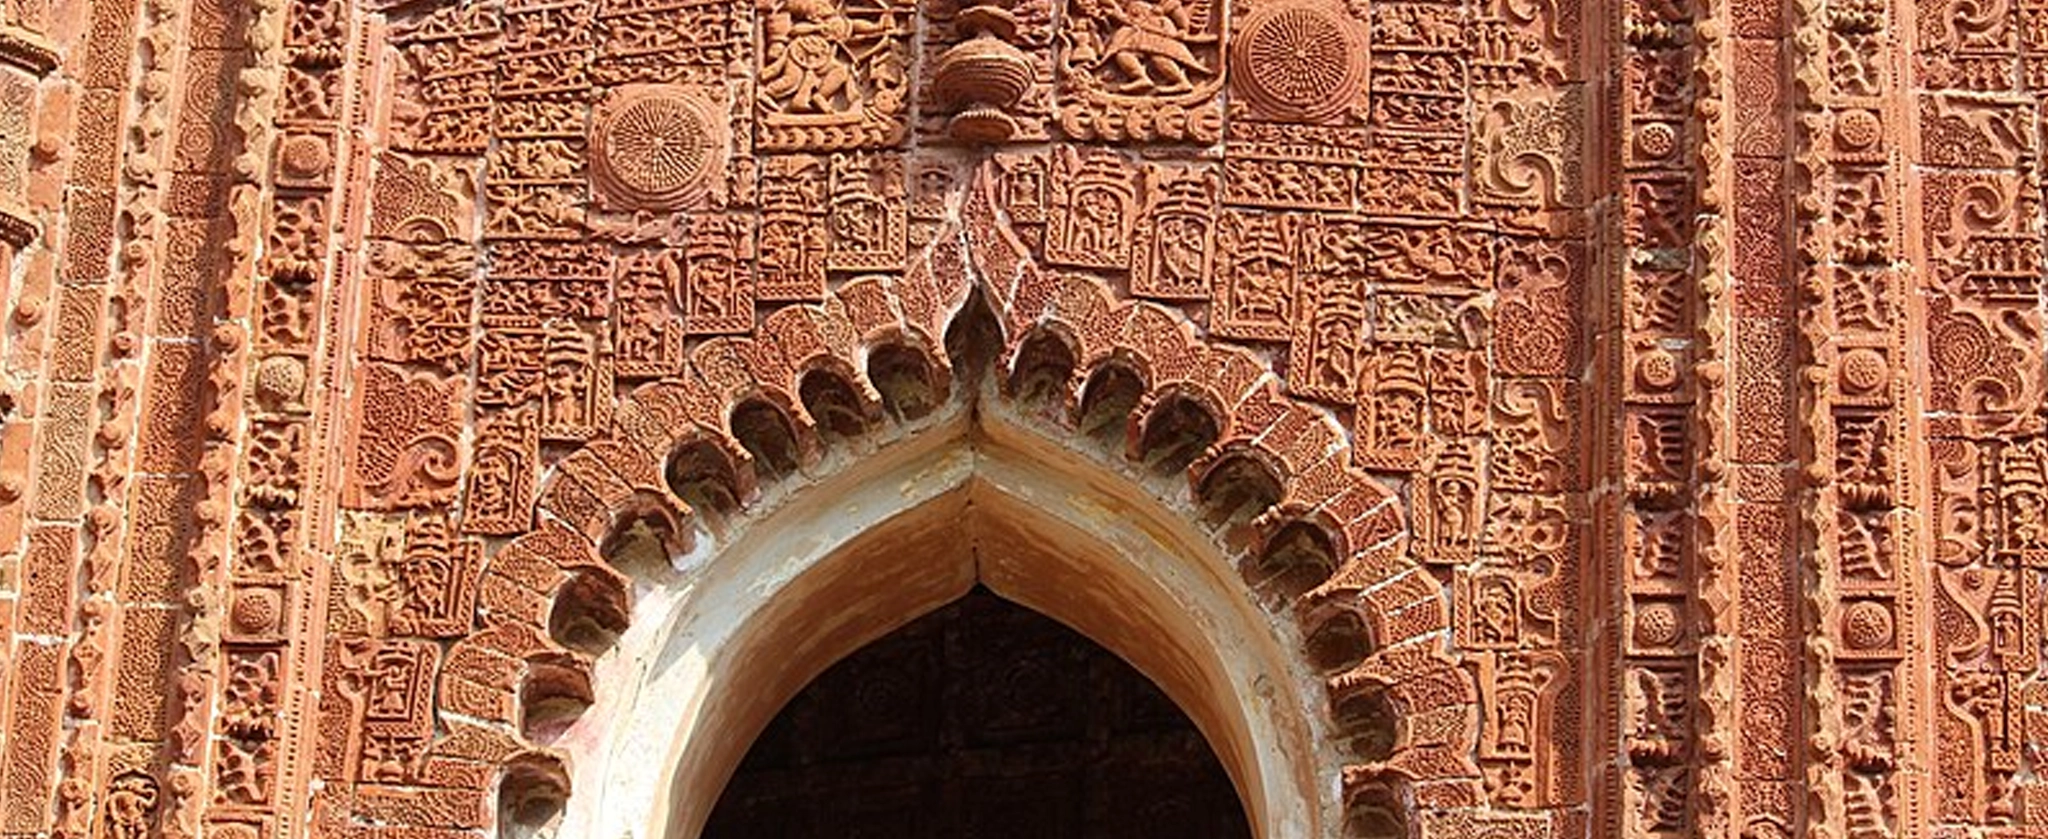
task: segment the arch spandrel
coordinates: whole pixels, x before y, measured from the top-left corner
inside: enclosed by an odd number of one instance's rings
[[[1165,399],[1185,398],[1199,410],[1218,413],[1207,426],[1213,435],[1180,478],[1152,478],[1151,490],[1191,500],[1192,478],[1233,453],[1255,458],[1273,471],[1278,491],[1267,510],[1239,527],[1270,530],[1273,521],[1299,520],[1326,531],[1333,556],[1320,584],[1276,606],[1275,620],[1294,612],[1307,624],[1284,634],[1315,634],[1330,615],[1356,614],[1354,646],[1374,642],[1387,648],[1328,676],[1329,703],[1364,692],[1383,696],[1394,706],[1429,707],[1437,726],[1475,713],[1471,688],[1431,689],[1426,683],[1462,684],[1468,681],[1441,652],[1402,655],[1400,649],[1436,650],[1444,639],[1448,611],[1430,574],[1407,561],[1400,503],[1379,482],[1350,466],[1343,429],[1327,413],[1280,393],[1281,385],[1249,349],[1208,344],[1186,318],[1153,303],[1123,301],[1099,280],[1066,273],[1040,312],[1021,315],[1006,307],[999,317],[1086,338],[1086,359],[1137,366],[1147,383],[1123,434],[1107,449],[1141,461],[1149,415]],[[760,400],[781,406],[806,451],[823,451],[816,421],[789,399],[803,371],[854,376],[850,390],[886,401],[862,363],[873,347],[946,330],[908,322],[915,306],[892,305],[894,321],[837,327],[854,340],[824,345],[819,320],[853,309],[830,296],[822,306],[796,308],[808,314],[774,319],[791,331],[787,341],[778,332],[712,339],[692,350],[681,375],[641,387],[618,406],[612,439],[585,444],[559,461],[539,486],[534,516],[542,529],[514,539],[504,551],[520,558],[540,554],[561,569],[547,585],[525,585],[526,615],[498,598],[478,609],[482,624],[509,622],[560,630],[552,611],[577,607],[593,591],[621,596],[622,582],[602,550],[640,498],[666,497],[673,520],[689,522],[692,509],[660,486],[677,447],[702,443],[729,459],[724,472],[736,482],[731,496],[754,508],[763,496],[801,498],[809,478],[797,477],[795,489],[762,484],[751,451],[730,422],[733,407]],[[1395,747],[1381,759],[1334,774],[1329,782],[1396,801],[1414,780],[1477,784],[1466,725],[1460,723],[1409,749]],[[482,643],[496,671],[466,670],[443,690],[450,695],[498,683],[508,695],[493,718],[510,725],[531,697],[516,686],[519,659],[531,663],[543,655],[495,631],[456,646]],[[938,289],[934,272],[916,265],[896,282],[866,281],[853,287],[856,296],[886,290],[891,301],[924,296],[944,303],[940,324],[961,315],[970,283],[955,281],[951,292]],[[932,388],[944,389],[957,371],[931,340],[915,340]],[[1071,416],[1089,378],[1078,368],[1070,372],[1056,411]],[[569,776],[561,769],[518,776],[546,780],[542,799],[565,791]],[[588,654],[560,649],[550,660],[573,671],[589,669]],[[565,584],[591,575],[609,585],[577,588],[576,602],[560,602]],[[721,555],[720,539],[701,532],[692,547]],[[1320,814],[1317,822],[1334,831],[1344,817]],[[485,581],[507,588],[491,567]],[[924,433],[898,428],[884,437]],[[830,468],[811,458],[805,469]],[[969,245],[968,266],[980,262]]]
[[[863,41],[884,57],[905,46],[908,9],[732,5],[728,25],[766,31],[754,78],[681,68],[647,80],[652,53],[625,54],[608,6],[586,28],[568,7],[460,6],[391,14],[392,102],[419,102],[459,79],[420,70],[459,42],[494,58],[502,78],[487,115],[455,106],[392,110],[390,160],[430,168],[458,153],[478,162],[482,281],[470,289],[480,319],[472,397],[481,415],[524,427],[488,438],[526,468],[525,480],[463,486],[463,515],[542,528],[477,530],[514,538],[497,552],[549,558],[561,571],[517,580],[484,561],[476,638],[457,642],[442,694],[465,697],[463,713],[517,729],[532,701],[513,674],[547,667],[587,673],[589,652],[530,650],[504,633],[520,625],[561,632],[562,592],[615,601],[630,580],[609,562],[628,512],[663,498],[673,550],[719,550],[709,528],[744,527],[760,506],[849,455],[826,440],[804,392],[807,377],[854,396],[850,414],[887,437],[929,400],[958,399],[966,381],[943,344],[978,288],[1002,336],[994,373],[1006,384],[1025,334],[1052,334],[1070,345],[1053,427],[1074,427],[1099,372],[1114,366],[1132,377],[1136,402],[1111,449],[1139,461],[1165,441],[1190,441],[1179,461],[1193,477],[1234,456],[1266,468],[1278,494],[1240,528],[1239,551],[1257,551],[1280,525],[1300,521],[1325,532],[1330,558],[1314,585],[1272,605],[1293,638],[1344,625],[1378,652],[1327,661],[1322,703],[1387,702],[1401,719],[1399,744],[1330,777],[1348,802],[1419,828],[1412,801],[1469,807],[1491,803],[1472,737],[1479,696],[1444,645],[1453,633],[1445,572],[1416,562],[1398,484],[1438,450],[1423,412],[1441,409],[1451,449],[1489,446],[1482,345],[1498,220],[1442,240],[1427,223],[1374,221],[1356,196],[1329,194],[1332,177],[1355,184],[1371,166],[1340,161],[1362,115],[1313,107],[1328,125],[1290,129],[1272,116],[1307,108],[1278,77],[1253,80],[1242,140],[1225,136],[1223,10],[1210,9],[1207,82],[1168,94],[1146,94],[1180,57],[1102,65],[1128,77],[1113,91],[1078,73],[1046,100],[953,103],[1013,113],[1021,137],[1055,126],[1089,140],[1115,139],[1117,120],[1144,113],[1162,132],[1130,142],[1224,142],[1222,157],[1143,158],[1105,146],[1018,147],[979,161],[967,147],[907,154],[887,148],[913,130],[886,60],[841,74],[796,70],[775,50],[834,48],[831,37]],[[543,23],[564,24],[566,43],[596,43],[580,68],[542,61],[527,32]],[[1326,27],[1339,45],[1361,42],[1368,26],[1334,7],[1303,5],[1297,24]],[[1116,23],[1064,24],[1054,43],[1022,46],[1049,57],[1074,39],[1124,30]],[[1336,157],[1317,162],[1251,151],[1284,138],[1298,146],[1325,143]],[[1476,539],[1477,507],[1431,523],[1444,540]],[[373,301],[369,318],[400,316],[408,340],[432,313],[391,311]],[[725,481],[724,491],[684,501],[674,481]],[[1371,325],[1366,307],[1384,283],[1395,320]],[[608,606],[575,626],[616,626],[619,608]],[[1346,85],[1364,85],[1363,56],[1347,55]],[[527,772],[548,798],[568,775]],[[593,396],[607,380],[627,396],[614,407]],[[990,125],[956,116],[934,122],[972,133]],[[414,366],[404,346],[368,363]],[[1538,474],[1526,488],[1557,493],[1571,487]],[[854,35],[819,36],[823,22],[845,22]],[[1302,176],[1325,194],[1287,197]],[[1366,337],[1376,328],[1393,337],[1383,353]],[[487,684],[504,693],[494,704],[472,694]],[[1252,30],[1267,33],[1271,15],[1253,11]],[[591,692],[557,675],[558,693]]]

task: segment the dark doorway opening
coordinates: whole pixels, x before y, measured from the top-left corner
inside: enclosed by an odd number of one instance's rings
[[[1180,839],[1245,839],[1251,835],[1241,803],[1223,767],[1193,722],[1147,678],[1102,646],[1049,618],[978,587],[966,596],[862,648],[825,671],[787,704],[755,742],[708,819],[704,839],[850,839],[857,836],[896,839],[1095,839],[1153,837]]]

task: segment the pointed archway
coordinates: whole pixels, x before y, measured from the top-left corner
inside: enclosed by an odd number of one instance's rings
[[[591,706],[550,745],[573,753],[571,784],[579,791],[561,817],[558,835],[697,836],[740,761],[781,707],[835,662],[979,586],[1066,625],[1127,661],[1183,709],[1220,759],[1258,836],[1335,836],[1344,807],[1331,778],[1347,758],[1321,709],[1320,677],[1292,651],[1303,642],[1273,618],[1197,518],[1157,502],[1139,481],[1024,428],[1018,419],[955,400],[847,461],[835,474],[778,498],[766,487],[768,513],[733,520],[725,533],[704,532],[696,549],[664,566],[639,565],[634,621],[595,664]],[[642,549],[627,541],[611,546],[617,558]]]
[[[1249,839],[1249,825],[1229,776],[1192,721],[1148,679],[1106,649],[1062,624],[977,586],[966,595],[893,631],[832,665],[784,707],[754,743],[710,815],[703,839],[742,839],[765,836],[1016,837]]]

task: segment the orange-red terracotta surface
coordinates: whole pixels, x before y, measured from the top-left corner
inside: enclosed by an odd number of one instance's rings
[[[1293,627],[1335,733],[1394,720],[1387,749],[1345,753],[1346,832],[1357,836],[2019,839],[2046,834],[2048,463],[2042,324],[2048,5],[2040,0],[989,0],[250,0],[5,0],[0,23],[0,837],[458,837],[514,834],[522,802],[567,796],[562,754],[529,734],[537,700],[588,691],[593,652],[567,638],[562,609],[630,625],[632,570],[616,556],[619,523],[667,514],[672,551],[879,429],[961,400],[1038,404],[1076,440],[1106,426],[1132,462],[1185,478],[1174,500],[1239,558],[1247,592]]]

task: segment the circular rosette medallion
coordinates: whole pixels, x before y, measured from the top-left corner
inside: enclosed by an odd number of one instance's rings
[[[591,148],[592,173],[602,197],[621,209],[672,211],[686,207],[699,200],[722,168],[724,140],[720,109],[706,91],[691,87],[662,85],[630,87],[620,91],[599,108],[594,120]]]
[[[1314,0],[1285,0],[1261,5],[1247,17],[1235,35],[1231,46],[1232,82],[1235,90],[1263,113],[1279,119],[1311,121],[1324,120],[1348,108],[1363,88],[1367,64],[1364,37],[1357,22],[1338,5]]]

